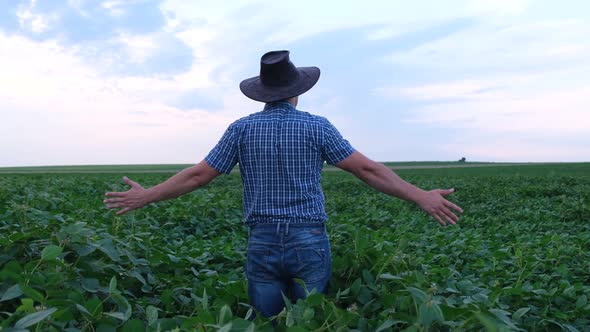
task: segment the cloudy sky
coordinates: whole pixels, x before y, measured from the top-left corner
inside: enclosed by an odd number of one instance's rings
[[[199,162],[214,145],[230,122],[260,109],[263,105],[245,98],[237,88],[241,80],[258,74],[260,55],[269,50],[288,49],[296,66],[320,66],[323,73],[317,86],[300,98],[299,109],[328,117],[358,150],[379,161],[441,160],[514,161],[590,161],[590,1],[517,0],[395,1],[299,1],[71,0],[1,0],[0,11],[0,166],[95,164],[188,163]]]

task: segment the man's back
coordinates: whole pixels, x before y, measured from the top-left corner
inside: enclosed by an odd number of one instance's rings
[[[228,129],[216,147],[206,158],[207,162],[220,172],[229,172],[235,164],[239,163],[244,186],[244,213],[247,224],[286,222],[325,222],[327,218],[324,207],[324,198],[320,183],[324,160],[333,165],[348,156],[355,151],[350,145],[325,118],[296,110],[294,106],[287,102],[274,102],[266,105],[264,110],[234,122]]]

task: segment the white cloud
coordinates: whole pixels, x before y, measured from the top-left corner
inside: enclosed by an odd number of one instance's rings
[[[394,96],[405,97],[422,100],[433,100],[455,98],[465,99],[482,98],[483,95],[489,94],[489,90],[499,88],[503,83],[499,81],[467,80],[461,81],[456,81],[441,83],[430,84],[421,86],[399,87],[385,87],[376,89],[376,94],[390,97]]]
[[[124,3],[124,1],[118,0],[108,0],[110,1],[105,1],[101,3],[102,7],[108,10],[109,14],[112,16],[120,16],[124,14],[125,14],[125,9],[121,8]]]
[[[452,132],[449,143],[437,142],[437,146],[444,152],[461,151],[471,155],[471,159],[536,161],[549,160],[590,160],[590,153],[582,144],[590,139],[590,115],[587,110],[590,103],[590,67],[586,64],[590,54],[590,42],[586,37],[590,32],[590,24],[585,20],[573,19],[569,20],[551,20],[522,23],[509,23],[493,20],[418,47],[412,50],[396,52],[390,60],[399,65],[413,66],[436,73],[444,72],[445,76],[431,78],[430,83],[388,86],[375,90],[377,96],[414,101],[425,106],[415,106],[404,120],[411,125],[445,129]],[[536,143],[545,140],[548,136],[556,138],[551,145]]]
[[[590,134],[590,114],[586,111],[590,101],[590,78],[581,81],[568,79],[575,74],[570,71],[561,71],[552,73],[514,76],[505,76],[487,80],[477,80],[455,81],[418,86],[402,87],[391,87],[380,89],[377,93],[394,98],[408,98],[429,101],[428,105],[413,109],[411,117],[406,121],[435,125],[448,128],[460,128],[500,134],[508,132],[524,132],[541,134],[549,132],[563,134]]]
[[[216,142],[225,128],[235,118],[225,113],[211,113],[204,110],[194,109],[189,112],[167,106],[164,102],[172,93],[182,91],[181,80],[133,77],[119,78],[102,78],[96,68],[90,67],[76,55],[76,50],[63,48],[54,41],[38,43],[25,38],[0,34],[0,100],[0,116],[5,120],[0,123],[0,130],[7,139],[0,142],[0,155],[4,156],[0,162],[3,166],[19,164],[24,165],[98,163],[197,162]],[[179,147],[163,146],[164,142],[177,143]]]
[[[407,120],[414,123],[423,123],[447,128],[466,129],[482,132],[494,133],[500,135],[510,133],[526,133],[540,135],[548,134],[567,135],[573,134],[586,135],[590,132],[590,115],[587,111],[587,105],[590,105],[590,85],[577,89],[552,93],[546,91],[536,96],[505,95],[509,98],[495,98],[491,97],[461,102],[440,103],[415,110],[413,117]]]
[[[282,45],[321,33],[348,28],[382,25],[367,37],[372,40],[387,38],[403,33],[414,28],[459,18],[485,15],[490,16],[507,13],[517,13],[527,8],[528,0],[505,0],[492,3],[484,0],[456,0],[443,2],[426,0],[406,2],[395,1],[351,2],[341,3],[336,6],[331,1],[321,2],[313,0],[287,1],[268,3],[251,0],[242,0],[229,2],[167,0],[160,6],[168,17],[173,17],[170,22],[173,28],[194,24],[214,27],[220,31],[231,26],[240,26],[239,30],[255,33],[265,43]]]
[[[117,37],[115,41],[125,46],[125,50],[129,58],[132,63],[140,64],[145,62],[146,60],[150,58],[159,50],[159,46],[157,42],[157,37],[154,35],[132,35],[124,33]]]
[[[36,0],[31,0],[28,6],[21,5],[16,13],[21,28],[29,30],[36,34],[41,33],[49,29],[51,23],[56,19],[55,15],[46,15],[35,12],[34,8],[36,4]]]
[[[432,143],[432,147],[446,154],[465,154],[472,160],[505,161],[590,161],[590,151],[588,147],[590,140],[590,114],[587,109],[590,104],[590,68],[578,68],[577,71],[567,70],[516,76],[506,75],[490,75],[489,79],[472,80],[452,81],[409,87],[391,87],[378,91],[383,95],[388,95],[391,99],[407,98],[428,102],[425,106],[416,107],[406,114],[404,121],[410,126],[421,127],[430,127],[433,133],[443,128],[449,136]]]
[[[397,64],[442,68],[453,68],[467,70],[487,70],[518,71],[519,67],[528,68],[535,66],[547,66],[548,70],[557,65],[569,67],[586,63],[586,59],[590,58],[590,43],[587,37],[590,32],[590,22],[583,20],[542,21],[531,23],[510,24],[492,23],[482,23],[475,27],[461,31],[438,40],[420,46],[409,51],[397,52],[391,55],[390,60]]]

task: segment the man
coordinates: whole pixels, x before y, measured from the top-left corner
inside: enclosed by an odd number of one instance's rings
[[[123,214],[152,202],[173,198],[197,189],[223,173],[228,174],[238,163],[243,183],[244,196],[243,203],[245,224],[250,227],[246,269],[250,302],[264,317],[272,317],[284,308],[283,295],[295,300],[306,296],[307,292],[315,289],[319,292],[326,291],[331,272],[330,247],[325,227],[328,218],[324,208],[324,196],[320,185],[321,171],[325,161],[353,174],[379,191],[417,204],[441,224],[455,224],[458,219],[454,211],[462,212],[461,208],[445,199],[453,190],[440,190],[424,191],[404,181],[389,168],[367,158],[350,145],[327,119],[296,110],[298,96],[312,88],[319,79],[320,71],[317,67],[295,67],[290,60],[288,51],[274,51],[262,55],[260,75],[242,81],[239,88],[249,98],[265,103],[264,109],[231,124],[219,142],[203,161],[178,173],[159,185],[146,189],[124,177],[125,182],[132,187],[128,192],[107,192],[105,202],[108,208],[120,208],[117,214]],[[296,282],[295,278],[304,281],[306,290]]]

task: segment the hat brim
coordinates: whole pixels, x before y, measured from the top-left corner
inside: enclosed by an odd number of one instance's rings
[[[298,80],[289,86],[279,87],[267,86],[262,83],[259,76],[254,77],[243,80],[240,84],[240,89],[244,95],[251,99],[261,102],[272,102],[286,99],[300,95],[311,89],[317,82],[320,76],[320,69],[316,67],[296,67],[300,74]]]

